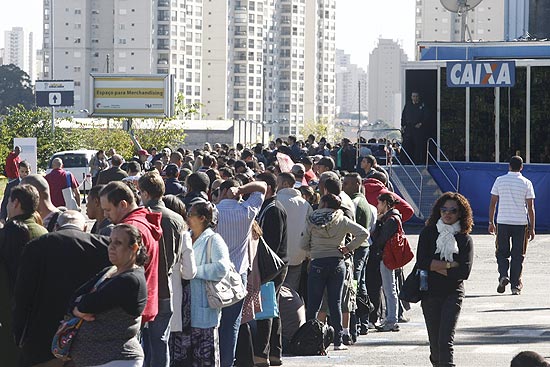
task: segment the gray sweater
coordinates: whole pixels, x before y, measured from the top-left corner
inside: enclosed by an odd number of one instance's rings
[[[305,230],[302,234],[301,247],[305,251],[309,252],[312,259],[330,257],[344,257],[338,248],[344,245],[344,240],[347,233],[353,234],[354,238],[347,246],[350,251],[359,247],[369,239],[369,233],[365,228],[344,216],[342,210],[324,209],[317,209],[308,217]]]

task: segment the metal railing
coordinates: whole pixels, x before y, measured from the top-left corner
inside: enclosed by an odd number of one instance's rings
[[[421,211],[422,206],[423,186],[423,175],[416,164],[415,165],[413,160],[405,149],[400,142],[397,142],[399,148],[398,153],[393,159],[397,162],[399,167],[404,171],[409,181],[411,182],[418,193],[418,197],[419,197],[417,205],[418,209]],[[419,181],[414,180],[409,173],[399,158],[399,156],[403,157],[403,154],[410,163],[412,164],[408,167],[413,167],[420,179],[419,185],[417,182]],[[393,168],[393,163],[390,167],[390,173]]]
[[[426,159],[426,169],[428,169],[429,163],[431,158],[435,164],[449,183],[455,192],[459,192],[460,176],[458,172],[454,167],[439,145],[435,141],[433,138],[429,138],[426,144],[427,148]],[[430,146],[432,145],[436,148],[440,155],[444,157],[447,162],[449,166],[454,172],[456,176],[456,186],[445,172],[443,168],[439,163],[436,157],[434,157],[430,151]]]

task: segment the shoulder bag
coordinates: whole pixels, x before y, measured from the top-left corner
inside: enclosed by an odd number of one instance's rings
[[[231,263],[230,269],[227,275],[219,281],[205,281],[206,285],[206,292],[208,304],[210,308],[218,309],[230,306],[242,300],[246,297],[247,292],[240,275],[236,270],[233,264]],[[212,236],[209,237],[207,247],[207,264],[212,262],[211,258]]]
[[[407,277],[404,282],[399,293],[399,299],[406,302],[412,303],[416,303],[420,301],[422,297],[422,291],[420,291],[420,281],[418,271],[416,265],[415,265],[412,271]]]
[[[414,254],[411,249],[409,242],[404,233],[401,221],[400,219],[396,217],[398,228],[396,232],[385,245],[382,256],[384,264],[388,269],[393,270],[404,266],[410,262],[414,258]]]
[[[71,359],[70,356],[70,350],[72,343],[75,339],[84,320],[71,314],[67,314],[61,322],[53,338],[51,346],[51,352],[55,357],[66,361]],[[111,274],[111,268],[97,281],[92,289],[89,293],[95,292],[100,284]]]

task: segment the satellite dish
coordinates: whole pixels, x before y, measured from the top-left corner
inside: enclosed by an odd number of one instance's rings
[[[455,13],[462,14],[469,11],[473,9],[480,4],[483,0],[440,0],[441,4],[449,11]]]
[[[470,42],[472,38],[467,22],[466,21],[467,17],[467,13],[472,10],[482,2],[482,0],[440,0],[440,1],[444,8],[451,12],[456,13],[461,17],[461,41],[464,42],[466,41],[466,31],[468,34]]]

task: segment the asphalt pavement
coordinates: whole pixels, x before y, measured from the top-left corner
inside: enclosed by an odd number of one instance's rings
[[[466,294],[455,337],[455,362],[457,366],[476,367],[509,366],[514,355],[524,350],[534,350],[550,360],[550,299],[548,295],[550,288],[550,235],[539,235],[529,244],[523,270],[523,282],[524,286],[521,296],[512,296],[509,285],[504,294],[498,294],[496,290],[498,276],[495,252],[494,236],[486,234],[475,234],[474,239],[474,263],[470,278],[465,284]],[[347,351],[333,351],[331,346],[327,357],[284,357],[284,367],[301,366],[378,366],[391,367],[398,366],[425,367],[430,366],[428,339],[420,304],[414,304],[412,309],[406,314],[411,320],[407,323],[401,323],[401,332],[380,333],[371,330],[368,335],[360,336],[357,343]],[[418,235],[409,235],[411,246],[416,247]],[[409,264],[406,269],[407,276],[413,264]]]

